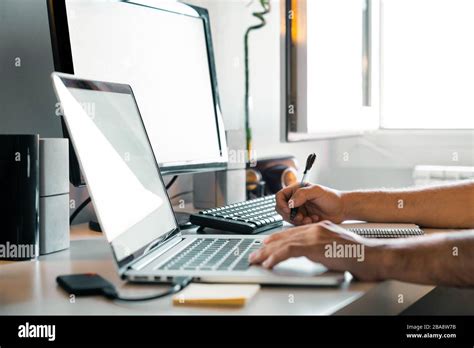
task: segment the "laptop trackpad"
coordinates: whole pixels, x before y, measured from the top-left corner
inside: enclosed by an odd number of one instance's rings
[[[322,264],[313,262],[305,257],[299,257],[297,258],[291,258],[287,260],[282,262],[273,268],[273,273],[282,276],[314,276],[321,275],[329,270],[324,266]]]

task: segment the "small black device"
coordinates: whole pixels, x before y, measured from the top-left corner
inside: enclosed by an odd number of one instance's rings
[[[81,274],[63,275],[56,278],[57,283],[67,292],[76,296],[104,295],[104,289],[114,289],[114,285],[109,282],[103,278],[99,275],[94,273],[84,273],[86,274]]]
[[[84,274],[75,274],[59,276],[56,279],[57,283],[68,293],[77,296],[86,296],[101,295],[113,300],[129,301],[133,302],[153,300],[165,297],[177,293],[182,290],[190,284],[192,280],[192,277],[178,277],[173,279],[172,286],[166,291],[153,295],[145,297],[122,297],[117,291],[114,285],[96,273],[86,273]]]
[[[283,218],[275,210],[276,201],[275,194],[263,197],[236,203],[221,207],[201,211],[197,214],[191,215],[190,222],[195,225],[217,229],[224,230],[241,234],[253,234],[262,232],[266,230],[282,226],[283,222]]]
[[[0,204],[0,221],[2,221],[2,229],[0,233],[0,259],[17,260],[26,260],[36,258],[39,252],[39,135],[0,135],[0,181],[1,191]]]

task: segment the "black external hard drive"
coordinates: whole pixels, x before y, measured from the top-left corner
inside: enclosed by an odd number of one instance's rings
[[[104,293],[104,289],[114,289],[114,285],[109,282],[103,278],[99,275],[94,273],[88,273],[84,274],[77,274],[58,276],[56,279],[58,284],[66,291],[70,294],[74,294],[76,296],[103,295]]]

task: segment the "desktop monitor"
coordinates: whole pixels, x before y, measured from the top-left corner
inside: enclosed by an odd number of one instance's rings
[[[154,151],[163,174],[177,174],[221,170],[227,167],[227,149],[224,129],[220,108],[209,18],[208,13],[205,9],[170,0],[154,1],[140,0],[130,1],[69,0],[49,0],[48,5],[54,59],[56,71],[73,74],[82,78],[128,84],[132,86]],[[75,184],[83,183],[76,166],[73,162],[71,181]]]

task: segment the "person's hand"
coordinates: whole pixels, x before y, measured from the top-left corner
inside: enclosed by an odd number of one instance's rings
[[[279,191],[276,195],[276,210],[285,220],[296,225],[302,225],[314,223],[319,221],[328,220],[337,223],[341,223],[344,219],[344,207],[341,192],[323,186],[310,184],[301,188],[299,184],[295,184]],[[298,213],[292,221],[290,218],[290,212],[292,207],[298,208]]]
[[[357,278],[368,281],[383,279],[382,271],[384,270],[383,249],[384,245],[382,241],[364,238],[356,234],[346,230],[328,221],[324,221],[319,223],[292,228],[282,232],[274,234],[265,239],[263,247],[250,255],[249,260],[252,264],[260,264],[264,267],[270,269],[279,263],[289,258],[304,256],[311,260],[322,264],[332,271],[349,271]]]

